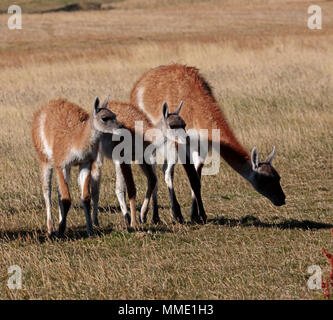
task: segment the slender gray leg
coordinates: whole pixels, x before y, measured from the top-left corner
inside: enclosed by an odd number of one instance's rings
[[[184,219],[181,213],[181,209],[176,197],[174,190],[174,184],[173,186],[174,176],[174,171],[175,163],[173,162],[168,162],[166,161],[163,166],[164,177],[168,188],[171,204],[173,219],[179,222],[179,223],[183,223]]]

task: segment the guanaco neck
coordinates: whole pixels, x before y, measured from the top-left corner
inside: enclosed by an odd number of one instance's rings
[[[253,172],[250,155],[238,141],[225,119],[222,112],[218,106],[217,103],[213,103],[211,106],[214,111],[214,121],[216,124],[216,128],[220,129],[220,139],[219,143],[220,147],[220,156],[237,172],[243,177],[250,182],[251,182],[253,176]]]
[[[235,144],[220,142],[220,156],[237,172],[243,177],[247,180],[251,182],[253,170],[249,154],[241,147],[239,143]]]

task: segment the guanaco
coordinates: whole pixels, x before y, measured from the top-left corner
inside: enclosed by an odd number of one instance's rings
[[[121,128],[121,124],[117,121],[115,113],[107,108],[108,97],[104,102],[100,108],[100,99],[96,97],[92,114],[90,115],[79,106],[64,99],[51,100],[35,112],[32,121],[32,140],[38,156],[40,166],[42,187],[46,208],[48,234],[55,233],[54,221],[51,210],[51,184],[53,168],[56,170],[58,183],[59,213],[59,226],[58,233],[61,237],[65,233],[67,216],[71,203],[71,199],[69,190],[70,172],[72,166],[79,165],[79,175],[78,180],[81,191],[81,198],[86,220],[87,234],[92,236],[93,230],[90,211],[91,211],[90,201],[92,188],[94,207],[98,199],[96,199],[96,181],[99,173],[95,164],[97,158],[100,138],[105,134],[114,134]],[[136,199],[131,199],[132,203]]]
[[[154,125],[161,117],[159,107],[163,100],[168,100],[170,106],[176,108],[178,101],[182,100],[184,104],[183,118],[187,125],[187,132],[192,129],[200,139],[207,138],[200,134],[200,129],[208,129],[208,148],[199,150],[195,148],[190,151],[199,177],[201,177],[202,169],[207,155],[216,144],[220,146],[219,151],[222,158],[260,193],[266,197],[276,206],[285,205],[285,195],[280,184],[280,176],[271,164],[275,154],[275,147],[264,162],[259,162],[258,149],[254,147],[250,155],[238,141],[228,124],[214,96],[211,88],[207,81],[200,74],[197,68],[176,64],[166,65],[148,70],[135,84],[131,92],[131,103],[136,104],[145,112]],[[197,216],[197,203],[192,199],[191,215]],[[220,134],[217,140],[212,134],[212,129],[220,129]]]
[[[128,142],[123,146],[124,153],[129,152],[126,160],[126,156],[114,151],[119,146],[121,142],[116,142],[117,138],[110,139],[107,134],[102,136],[101,143],[101,153],[115,162],[116,172],[116,193],[126,224],[136,225],[132,218],[127,214],[125,181],[123,173],[119,168],[120,163],[126,162],[129,167],[131,161],[135,161],[139,163],[148,181],[148,186],[145,199],[141,208],[140,217],[140,222],[145,223],[147,218],[148,205],[153,194],[152,209],[153,213],[152,218],[152,223],[158,223],[160,220],[158,212],[157,187],[157,181],[155,164],[156,158],[156,150],[160,150],[162,145],[168,148],[173,144],[186,143],[185,123],[179,115],[182,106],[182,102],[178,107],[175,113],[168,113],[168,106],[165,101],[162,106],[162,119],[154,126],[144,113],[137,106],[126,103],[110,101],[108,107],[117,114],[117,119],[126,130],[123,135],[129,134]],[[194,198],[197,203],[201,217],[205,220],[206,216],[202,202],[200,188],[200,182],[194,167],[189,161],[183,165],[188,177],[194,194]],[[175,209],[175,205],[172,200],[173,189],[169,189],[171,198],[173,215],[174,219],[179,218]],[[151,158],[147,159],[144,155],[147,150],[152,147]],[[172,157],[166,158],[165,171],[167,168],[167,161],[172,161]],[[138,132],[136,125],[141,122],[141,131]],[[157,128],[161,134],[157,137],[155,134]],[[128,186],[126,190],[131,190]],[[143,148],[139,148],[142,144]]]

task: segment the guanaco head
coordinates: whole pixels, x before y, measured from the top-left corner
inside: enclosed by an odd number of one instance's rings
[[[111,110],[107,108],[109,97],[110,96],[108,96],[103,103],[101,107],[100,105],[100,101],[98,97],[95,98],[93,116],[93,127],[98,131],[105,133],[117,133],[118,130],[122,127],[120,123],[117,121],[116,116]]]
[[[169,139],[173,141],[177,142],[181,144],[185,144],[186,142],[187,135],[185,129],[186,124],[185,122],[179,115],[181,109],[183,105],[182,100],[174,113],[169,113],[168,109],[168,105],[165,101],[163,104],[162,109],[163,118],[162,116],[162,129],[165,136]]]
[[[254,147],[251,152],[252,172],[251,182],[254,188],[260,193],[269,199],[273,204],[277,206],[281,206],[285,204],[285,195],[281,187],[280,182],[280,177],[278,173],[271,164],[275,155],[275,146],[272,151],[264,162],[259,162],[259,158],[258,151],[256,147]]]

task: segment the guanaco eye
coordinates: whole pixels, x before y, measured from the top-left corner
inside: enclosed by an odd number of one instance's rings
[[[107,122],[108,121],[113,119],[110,117],[103,117],[102,120],[103,122]]]

